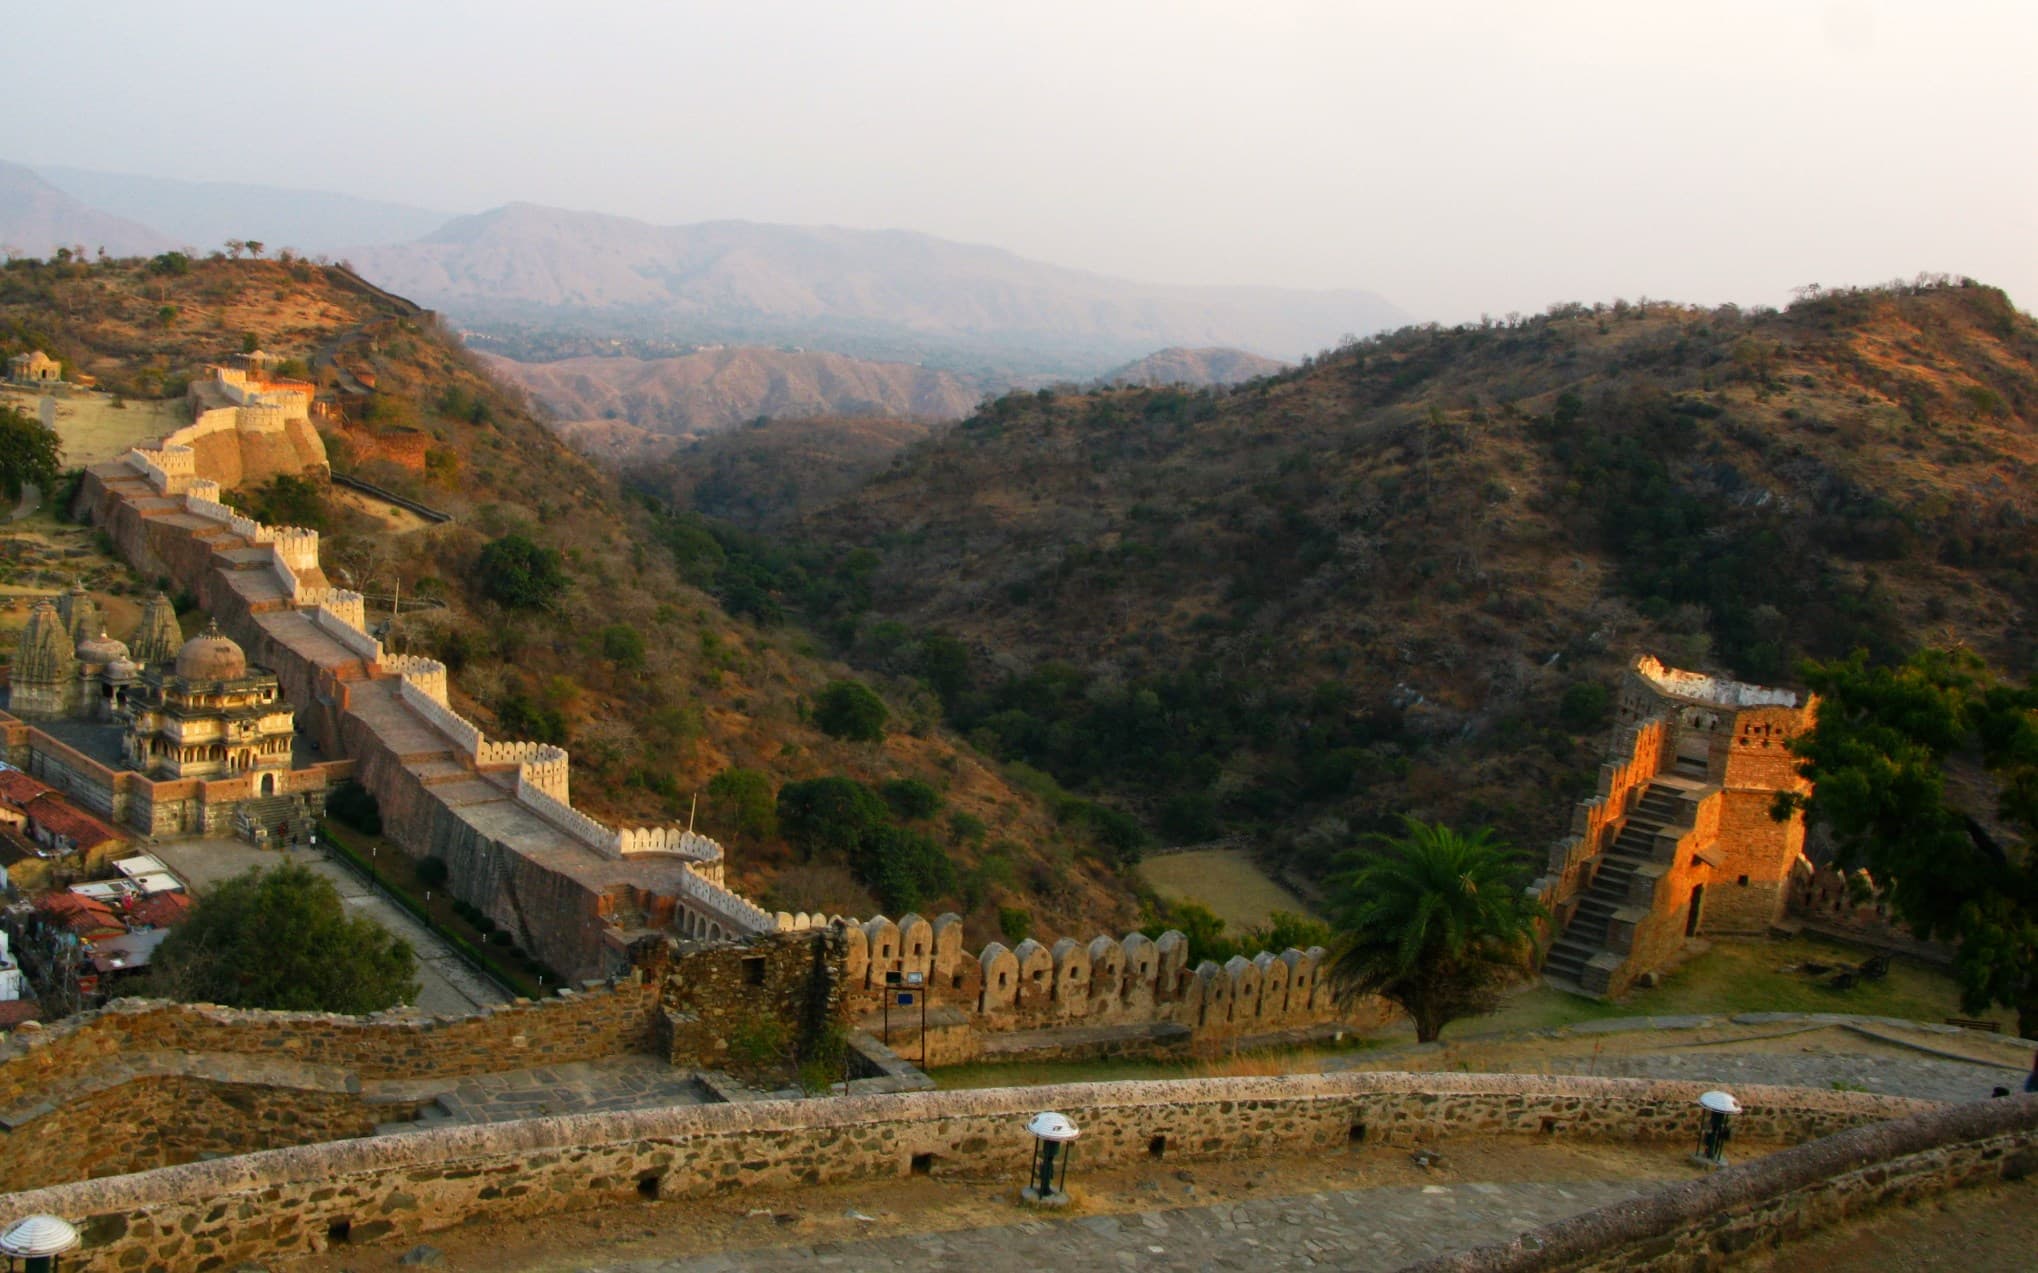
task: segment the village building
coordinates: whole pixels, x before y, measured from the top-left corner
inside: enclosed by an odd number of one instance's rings
[[[63,377],[61,363],[45,354],[42,350],[38,349],[12,356],[8,362],[8,380],[14,384],[32,386],[48,386],[60,383]]]
[[[33,845],[38,857],[81,857],[88,863],[97,864],[126,843],[126,837],[112,827],[72,804],[53,788],[16,769],[0,765],[0,821],[16,829]]]

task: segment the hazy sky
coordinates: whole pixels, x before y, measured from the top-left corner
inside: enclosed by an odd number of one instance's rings
[[[1794,285],[1875,282],[1924,270],[1973,274],[2038,307],[2038,5],[2028,0],[1819,0],[1434,3],[988,0],[771,2],[355,0],[342,6],[87,0],[43,15],[66,53],[10,59],[13,160],[329,189],[465,212],[519,199],[671,222],[726,218],[917,229],[1099,271],[1155,281],[1371,287],[1420,316],[1453,319],[1619,296],[1780,303]]]

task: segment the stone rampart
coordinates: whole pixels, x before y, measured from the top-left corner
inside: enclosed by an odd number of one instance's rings
[[[974,953],[964,950],[962,918],[950,912],[930,921],[914,913],[899,919],[846,920],[845,976],[850,1001],[860,1014],[879,1008],[889,976],[918,977],[930,1003],[962,1012],[970,1029],[948,1043],[949,1054],[968,1051],[983,1034],[1018,1030],[1173,1023],[1189,1028],[1197,1039],[1262,1035],[1333,1023],[1368,1026],[1383,1024],[1392,1012],[1376,999],[1341,1003],[1323,973],[1326,952],[1319,947],[1189,965],[1187,937],[1173,930],[1152,939],[1137,931],[1121,938],[1099,933],[1086,942],[1064,937],[1049,945],[1029,938],[1012,949],[997,941]],[[798,931],[836,921],[816,915],[781,914],[772,919],[781,930]]]
[[[379,663],[383,656],[381,641],[370,636],[349,621],[344,613],[325,604],[319,604],[312,612],[316,624],[336,641],[363,661],[370,664]]]
[[[411,664],[396,672],[381,666],[384,653],[352,621],[361,614],[358,596],[331,591],[313,557],[315,542],[229,513],[227,521],[193,515],[180,497],[166,498],[125,463],[88,469],[75,508],[98,523],[137,569],[178,579],[258,663],[275,670],[304,730],[324,752],[353,761],[353,775],[378,798],[388,836],[412,855],[443,857],[451,868],[451,891],[511,932],[524,947],[567,978],[599,976],[618,967],[615,955],[634,932],[670,924],[681,910],[696,917],[709,935],[725,937],[774,929],[769,916],[722,887],[720,865],[663,852],[623,857],[619,832],[573,809],[567,794],[570,760],[563,750],[532,743],[493,743],[449,707],[444,676]],[[246,548],[267,548],[270,561],[261,564]],[[331,603],[301,613],[313,599]]]
[[[34,1102],[59,1084],[134,1052],[203,1053],[278,1058],[347,1070],[365,1079],[443,1077],[652,1051],[658,988],[646,979],[623,979],[612,989],[594,989],[537,1003],[524,1001],[460,1018],[428,1018],[405,1010],[371,1016],[253,1011],[128,998],[38,1029],[15,1030],[0,1046],[0,1110]]]
[[[1578,802],[1573,808],[1571,834],[1551,847],[1546,873],[1533,883],[1530,890],[1550,913],[1558,931],[1568,924],[1582,894],[1592,881],[1598,858],[1612,845],[1637,801],[1664,766],[1668,732],[1663,718],[1654,717],[1618,726],[1608,759],[1600,765],[1595,794]]]
[[[402,677],[405,683],[414,687],[427,698],[443,707],[449,704],[447,670],[439,661],[422,656],[403,654],[385,654],[380,661],[383,670]]]
[[[1459,1135],[1551,1135],[1681,1144],[1695,1137],[1699,1084],[1536,1076],[1349,1073],[1345,1074],[1096,1084],[711,1105],[539,1119],[283,1149],[17,1193],[5,1198],[7,1214],[52,1213],[79,1224],[85,1243],[66,1265],[91,1273],[143,1266],[208,1267],[323,1250],[337,1241],[401,1243],[467,1221],[532,1217],[642,1199],[707,1197],[748,1188],[784,1188],[909,1177],[918,1164],[1016,1181],[1028,1157],[1027,1118],[1041,1108],[1060,1109],[1082,1127],[1082,1162],[1103,1167],[1164,1157],[1187,1160],[1320,1153],[1361,1141],[1401,1143]],[[1739,1090],[1743,1136],[1793,1144],[1924,1109],[1921,1103],[1863,1094],[1754,1087]]]
[[[1893,1205],[1909,1205],[1949,1189],[2038,1174],[2038,1097],[2026,1096],[1936,1109],[1849,1130],[1530,1231],[1511,1242],[1420,1262],[1406,1273],[1618,1273],[1718,1268],[1828,1226],[1844,1223]]]

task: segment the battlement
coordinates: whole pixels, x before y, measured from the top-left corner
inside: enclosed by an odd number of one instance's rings
[[[622,828],[615,832],[616,853],[623,857],[653,854],[669,854],[699,863],[721,863],[725,852],[719,843],[710,838],[678,826],[660,826],[656,827]],[[778,929],[789,929],[794,926],[788,924],[774,924]]]
[[[445,665],[428,657],[402,654],[385,654],[381,660],[382,670],[402,677],[406,685],[415,685],[417,689],[442,707],[448,704],[448,674]]]
[[[1663,696],[1716,707],[1735,709],[1745,707],[1797,707],[1798,697],[1794,691],[1761,686],[1668,667],[1652,656],[1642,655],[1634,662],[1633,669],[1637,677]]]

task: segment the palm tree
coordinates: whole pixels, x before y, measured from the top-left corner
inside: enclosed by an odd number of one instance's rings
[[[1419,1042],[1433,1042],[1450,1020],[1493,1010],[1503,983],[1526,963],[1543,908],[1524,894],[1515,855],[1484,827],[1467,835],[1441,825],[1405,818],[1405,836],[1379,837],[1381,852],[1365,861],[1343,881],[1344,903],[1338,918],[1329,973],[1341,996],[1378,994],[1404,1009],[1415,1023]]]

